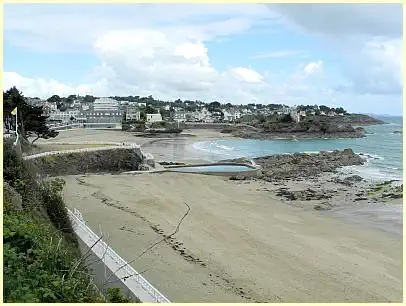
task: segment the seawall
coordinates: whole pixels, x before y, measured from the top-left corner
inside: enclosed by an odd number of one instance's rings
[[[139,170],[141,165],[146,163],[153,167],[153,157],[148,154],[144,154],[138,145],[131,147],[113,147],[86,149],[71,150],[56,152],[47,152],[23,157],[26,160],[30,160],[43,174],[50,176],[54,176],[75,175],[89,173],[107,173]]]

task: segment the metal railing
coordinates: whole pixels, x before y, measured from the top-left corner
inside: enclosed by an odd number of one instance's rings
[[[155,302],[162,303],[170,303],[170,301],[151,284],[141,275],[136,271],[119,255],[111,248],[96,234],[87,226],[83,217],[81,213],[75,208],[73,213],[69,208],[68,211],[74,230],[76,231],[78,227],[85,231],[91,238],[93,243],[99,240],[98,244],[99,244],[106,250],[105,254],[108,254],[113,261],[122,268],[121,271],[125,271],[125,274],[136,280],[136,281],[140,286]],[[101,259],[105,262],[104,258]]]

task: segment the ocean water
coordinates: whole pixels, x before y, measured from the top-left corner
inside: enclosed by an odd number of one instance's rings
[[[402,117],[390,117],[382,119],[389,124],[369,126],[364,127],[367,133],[366,137],[354,139],[324,139],[288,140],[284,139],[264,140],[240,139],[224,139],[212,141],[206,141],[198,142],[193,144],[193,149],[201,154],[207,159],[214,161],[231,158],[243,157],[256,157],[268,155],[285,153],[308,152],[330,151],[338,149],[352,148],[355,153],[364,155],[367,159],[367,165],[346,167],[345,168],[360,175],[365,178],[375,181],[390,180],[403,180],[403,161],[402,134],[397,134],[392,132],[403,130],[403,121]]]

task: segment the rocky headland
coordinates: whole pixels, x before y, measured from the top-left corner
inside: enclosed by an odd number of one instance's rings
[[[230,160],[226,162],[250,163],[255,162],[261,169],[260,174],[255,178],[250,178],[240,175],[231,177],[230,180],[240,183],[247,183],[251,180],[258,180],[267,183],[265,189],[292,205],[302,207],[310,206],[316,210],[328,210],[338,205],[347,205],[351,203],[387,203],[399,201],[403,195],[403,184],[393,181],[389,181],[380,183],[368,181],[358,175],[342,173],[337,169],[348,166],[362,165],[367,162],[364,157],[354,153],[351,148],[332,152],[308,153],[282,154],[255,158],[251,160],[244,158]]]
[[[288,115],[282,116],[272,116],[256,118],[249,122],[250,126],[255,127],[255,129],[248,129],[244,126],[237,126],[224,128],[222,133],[229,133],[236,137],[244,138],[259,139],[290,138],[356,138],[365,137],[366,131],[359,125],[369,125],[382,124],[385,122],[366,115],[351,114],[344,116],[337,116],[333,117],[321,116],[315,116],[304,118],[299,122],[293,121]]]

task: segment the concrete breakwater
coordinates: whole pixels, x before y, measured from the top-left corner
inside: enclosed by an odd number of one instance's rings
[[[25,156],[23,160],[31,160],[34,165],[43,173],[50,176],[73,175],[89,173],[118,172],[139,170],[141,166],[146,164],[152,167],[155,165],[152,154],[146,154],[142,151],[140,146],[136,144],[129,144],[118,147],[113,147],[109,146],[105,147],[79,149],[47,152]]]

